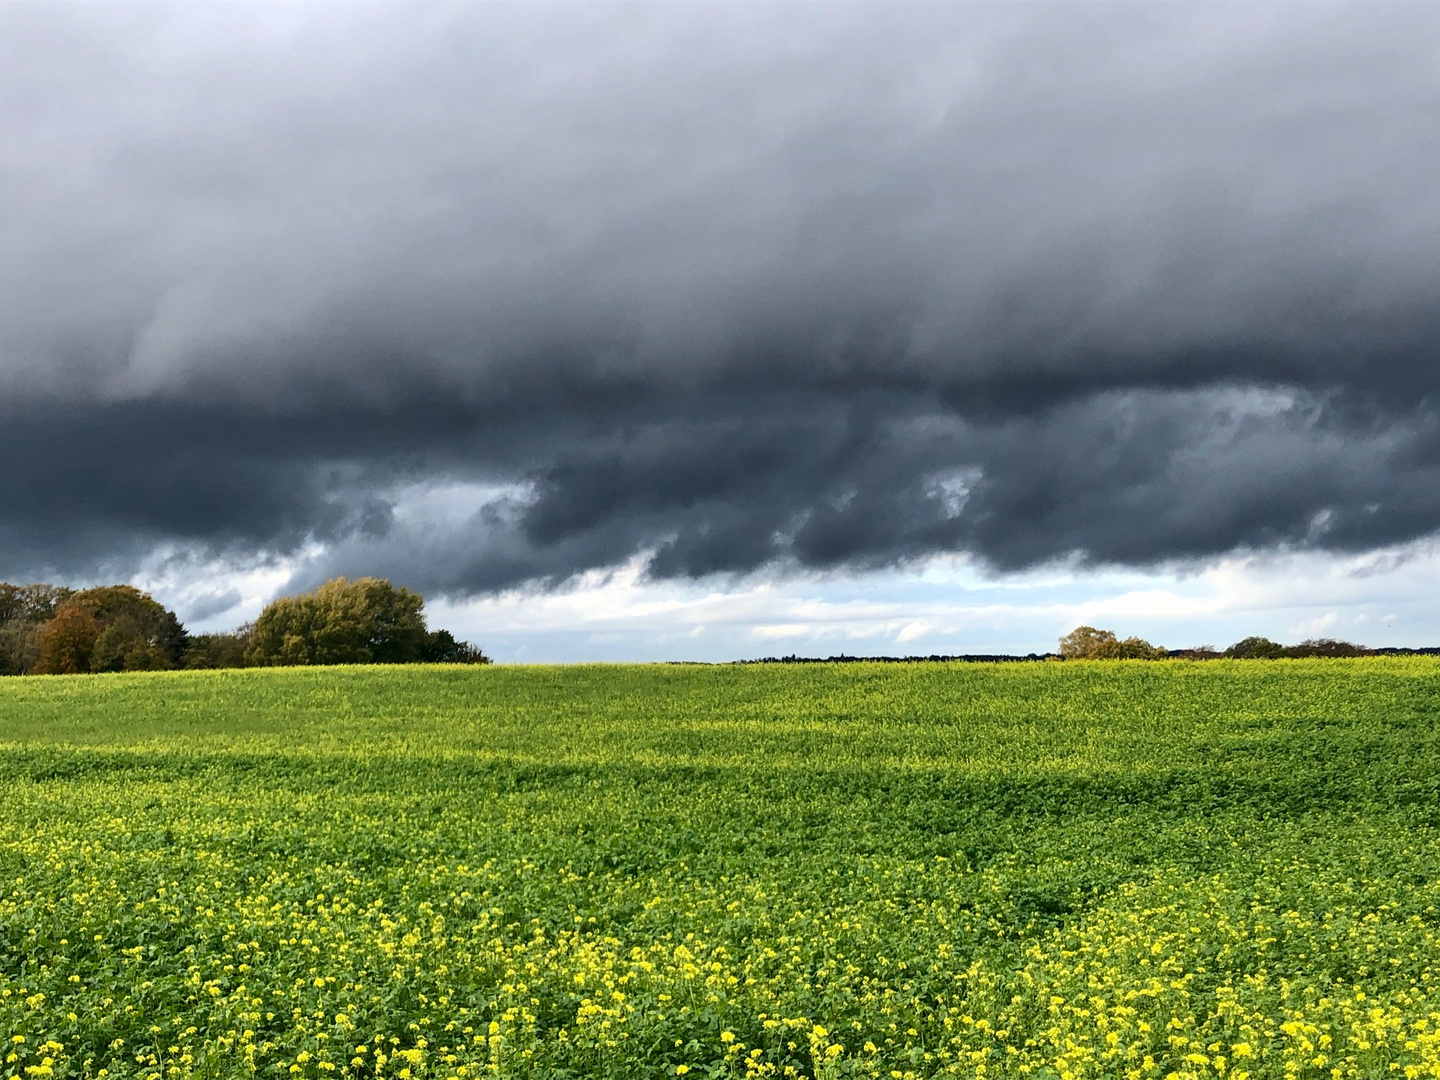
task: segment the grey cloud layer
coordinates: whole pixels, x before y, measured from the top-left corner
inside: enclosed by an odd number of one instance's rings
[[[1367,548],[1435,531],[1440,243],[1439,13],[1419,6],[1093,6],[258,7],[0,7],[0,415],[2,571],[76,571],[163,542],[282,552],[317,537],[331,548],[324,569],[391,573],[417,586],[459,593],[548,580],[649,552],[657,575],[882,564],[944,550],[971,550],[1001,569],[1068,555],[1135,564],[1279,544]],[[394,491],[456,480],[515,485],[525,492],[440,531],[392,515]]]

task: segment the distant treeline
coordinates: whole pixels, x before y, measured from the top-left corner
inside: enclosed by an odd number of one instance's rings
[[[942,662],[1009,663],[1034,662],[1060,658],[1056,653],[1031,653],[1022,655],[1008,654],[940,654],[897,656],[854,656],[843,654],[826,657],[806,657],[793,654],[779,657],[768,657],[740,660],[733,663],[744,665],[755,664],[881,663],[937,663]]]
[[[1060,639],[1058,657],[1064,659],[1152,659],[1179,658],[1199,660],[1212,659],[1267,659],[1325,657],[1350,657],[1374,655],[1378,652],[1361,645],[1329,638],[1308,639],[1295,645],[1284,645],[1259,636],[1247,637],[1223,650],[1206,645],[1172,651],[1134,636],[1121,640],[1114,632],[1082,625]]]
[[[1248,637],[1222,650],[1207,645],[1173,650],[1151,644],[1137,637],[1121,639],[1113,632],[1083,625],[1061,639],[1059,652],[1018,654],[936,654],[903,656],[852,656],[843,654],[826,657],[780,656],[737,661],[741,664],[822,663],[908,663],[931,662],[1016,663],[1082,659],[1272,659],[1318,657],[1347,657],[1381,655],[1440,655],[1440,647],[1399,648],[1395,647],[1373,648],[1329,638],[1308,639],[1294,645],[1284,645],[1259,636]]]
[[[77,591],[48,584],[16,585],[0,582],[0,674],[67,674],[128,671],[367,663],[489,663],[480,650],[445,630],[428,630],[421,595],[376,578],[334,579],[307,594],[275,600],[252,622],[231,633],[189,635],[174,613],[132,585],[112,585]]]

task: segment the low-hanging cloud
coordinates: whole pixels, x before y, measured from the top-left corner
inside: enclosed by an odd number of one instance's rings
[[[1440,71],[1432,52],[1440,14],[1422,6],[739,6],[401,7],[0,7],[0,536],[6,572],[80,574],[173,543],[251,553],[325,546],[314,572],[380,573],[455,596],[565,578],[644,555],[656,576],[878,566],[958,550],[1005,571],[1060,557],[1136,565],[1272,546],[1362,550],[1427,535],[1440,527],[1437,326],[1440,322]],[[473,485],[499,494],[443,521],[406,514],[404,492]]]

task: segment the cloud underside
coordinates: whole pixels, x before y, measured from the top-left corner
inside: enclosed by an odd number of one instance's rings
[[[643,555],[657,577],[879,566],[962,551],[1001,571],[1061,558],[1136,566],[1274,547],[1363,550],[1426,536],[1439,528],[1440,204],[1432,181],[1440,155],[1440,74],[1428,52],[1440,15],[1428,8],[1070,7],[623,8],[600,15],[545,9],[95,9],[0,8],[0,232],[0,573],[81,575],[169,544],[244,555],[324,548],[311,573],[382,573],[427,591],[461,596],[565,578]]]
[[[967,417],[926,391],[846,389],[760,393],[704,390],[587,407],[557,423],[548,408],[517,417],[509,409],[468,407],[439,394],[392,409],[314,406],[287,418],[226,407],[144,403],[43,412],[10,421],[0,442],[11,469],[4,530],[7,553],[30,553],[34,566],[82,567],[179,540],[223,552],[288,551],[320,540],[326,553],[310,573],[384,573],[431,591],[464,595],[536,581],[552,583],[644,553],[658,578],[780,570],[870,568],[942,552],[970,552],[1000,571],[1071,556],[1095,563],[1144,564],[1271,547],[1363,550],[1425,535],[1440,518],[1440,431],[1426,409],[1400,416],[1348,411],[1306,393],[1238,388],[1106,391],[1023,415]]]

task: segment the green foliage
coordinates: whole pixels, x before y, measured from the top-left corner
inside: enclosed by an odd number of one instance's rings
[[[1226,649],[1223,654],[1228,658],[1247,659],[1277,659],[1285,656],[1285,646],[1263,637],[1250,635]]]
[[[60,674],[99,672],[165,670],[179,665],[185,653],[186,634],[175,615],[143,592],[127,584],[94,588],[71,594],[56,606],[53,619],[41,626],[39,633],[39,654],[32,669],[37,673]]]
[[[73,590],[65,587],[39,583],[23,586],[0,582],[0,624],[18,621],[35,624],[47,621],[53,617],[58,605],[73,594]]]
[[[1080,626],[1061,638],[1059,644],[1059,654],[1064,659],[1098,659],[1117,658],[1119,643],[1115,634],[1111,631],[1098,629],[1088,626]]]
[[[342,577],[330,580],[309,594],[279,599],[267,606],[254,624],[244,651],[247,663],[259,666],[275,666],[420,662],[424,657],[427,640],[422,597],[382,579],[362,578],[352,582]]]
[[[487,664],[491,662],[480,649],[464,641],[457,641],[449,631],[443,629],[426,633],[420,661],[428,663]]]
[[[66,1077],[414,1077],[1030,1077],[1272,1080],[1435,1076],[1440,1058],[1440,661],[1376,658],[1338,661],[515,668],[370,667],[171,673],[0,681],[0,1020],[12,1074]]]
[[[1304,640],[1297,645],[1286,648],[1285,655],[1298,658],[1317,657],[1328,657],[1332,658],[1361,656],[1369,654],[1369,650],[1360,645],[1328,638]]]
[[[1130,637],[1120,641],[1112,631],[1082,625],[1060,639],[1059,652],[1062,658],[1067,660],[1088,659],[1162,659],[1167,651],[1137,637]]]
[[[1189,648],[1174,650],[1166,650],[1165,656],[1170,658],[1198,660],[1211,660],[1221,658],[1223,654],[1212,646],[1208,645],[1201,645]]]
[[[42,624],[53,618],[57,605],[73,593],[70,589],[44,584],[18,585],[0,582],[0,675],[25,674],[34,667],[40,656],[40,632]]]
[[[1371,651],[1360,645],[1328,638],[1306,640],[1294,646],[1285,646],[1262,637],[1252,636],[1244,639],[1226,649],[1223,655],[1228,658],[1249,659],[1314,658],[1318,657],[1337,658],[1371,655]]]
[[[246,624],[233,633],[215,633],[190,636],[184,658],[184,667],[191,669],[213,669],[246,667],[245,651],[249,641],[251,626]]]
[[[1153,646],[1148,642],[1140,638],[1132,636],[1119,642],[1118,659],[1141,659],[1150,660],[1163,659],[1166,655],[1166,650],[1162,647]]]
[[[128,585],[100,587],[77,593],[62,586],[0,584],[0,675],[106,672],[329,664],[422,662],[472,664],[490,663],[479,649],[443,630],[426,631],[421,596],[372,577],[350,582],[340,577],[303,596],[286,598],[269,605],[258,621],[227,634],[187,635],[177,618],[146,594]]]
[[[1373,655],[1372,651],[1362,646],[1333,639],[1309,639],[1293,646],[1285,646],[1260,636],[1247,637],[1226,649],[1223,654],[1209,646],[1170,651],[1136,637],[1121,640],[1111,631],[1081,625],[1060,640],[1059,652],[1062,659],[1137,659],[1156,660],[1168,657],[1198,660],[1208,660],[1222,657],[1234,659],[1337,658]]]
[[[16,620],[0,624],[0,675],[17,675],[29,673],[38,661],[40,653],[40,636],[42,624]]]

